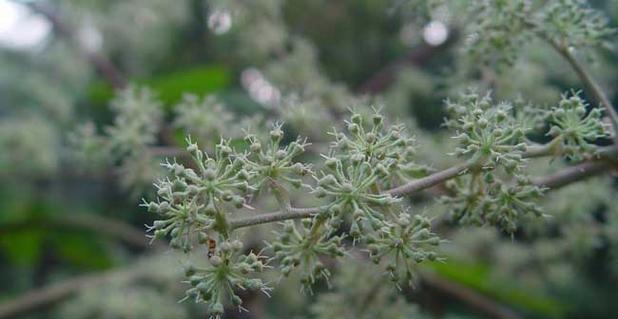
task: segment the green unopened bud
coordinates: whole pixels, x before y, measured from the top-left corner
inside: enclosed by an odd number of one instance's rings
[[[245,202],[243,198],[239,196],[234,196],[234,198],[232,200],[233,205],[238,209],[242,208],[243,207]]]
[[[251,151],[256,152],[260,151],[262,147],[261,143],[258,141],[254,141],[256,142],[251,143],[250,147]]]
[[[350,123],[347,128],[348,128],[348,131],[354,134],[356,134],[358,133],[360,129],[358,124],[354,123]]]
[[[288,154],[283,150],[279,150],[275,153],[275,157],[280,160],[281,159],[282,159]]]
[[[232,148],[226,145],[219,145],[219,148],[222,156],[227,157],[233,152]]]
[[[204,171],[204,178],[205,178],[209,181],[211,181],[215,179],[216,177],[216,173],[214,169],[209,168]]]
[[[233,295],[232,298],[232,303],[237,306],[241,305],[242,304],[242,300],[239,296],[235,295]]]
[[[197,152],[198,151],[198,147],[197,144],[192,143],[187,146],[187,151],[191,153]]]
[[[148,212],[155,213],[159,211],[159,206],[158,204],[154,202],[150,202],[147,207]]]
[[[381,126],[383,124],[384,118],[382,115],[378,114],[374,114],[372,118],[373,124],[376,126]]]
[[[283,132],[280,128],[276,128],[272,130],[271,129],[270,134],[271,140],[275,142],[279,142],[282,138],[283,136]]]
[[[487,119],[483,118],[482,118],[478,120],[479,127],[483,129],[487,127],[488,126],[488,122]]]
[[[325,163],[325,166],[331,169],[335,169],[337,164],[337,160],[334,158],[327,158],[324,163]]]

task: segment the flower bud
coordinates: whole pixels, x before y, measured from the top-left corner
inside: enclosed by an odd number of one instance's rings
[[[372,132],[370,132],[366,134],[365,138],[368,143],[373,144],[377,139],[376,135]]]
[[[272,141],[274,142],[278,142],[282,139],[283,135],[283,131],[279,128],[278,127],[270,131],[270,136]]]
[[[209,260],[212,265],[216,267],[220,265],[221,265],[222,261],[223,262],[220,256],[214,255]]]
[[[348,131],[353,134],[357,134],[358,133],[360,129],[358,124],[354,123],[350,123],[347,128],[348,128]]]
[[[239,296],[235,295],[233,295],[232,298],[232,303],[237,306],[241,305],[242,304],[242,300]]]
[[[192,143],[187,146],[187,151],[191,153],[197,152],[198,151],[198,147],[197,144],[193,143]]]
[[[253,152],[257,152],[261,150],[262,146],[260,142],[258,141],[256,141],[252,143],[251,142],[250,149]]]
[[[275,153],[275,157],[280,160],[281,159],[282,159],[288,154],[283,150],[279,150]]]
[[[324,163],[325,163],[325,166],[331,169],[335,169],[337,164],[337,159],[333,158],[327,158]]]
[[[233,205],[238,209],[242,208],[243,207],[245,202],[243,198],[240,196],[234,196],[232,200]]]
[[[215,170],[209,168],[204,171],[204,177],[209,181],[211,181],[215,179],[216,178],[216,174]]]
[[[148,212],[154,213],[158,212],[159,208],[159,206],[158,204],[154,202],[150,202],[149,204],[148,202],[147,208]]]
[[[232,246],[229,242],[225,241],[219,245],[219,246],[222,252],[226,253],[231,251],[232,247]]]
[[[483,118],[482,118],[478,120],[479,127],[483,129],[487,127],[488,126],[488,122],[487,119]]]
[[[379,126],[383,124],[384,117],[382,115],[378,114],[374,114],[372,118],[373,123],[375,126]]]

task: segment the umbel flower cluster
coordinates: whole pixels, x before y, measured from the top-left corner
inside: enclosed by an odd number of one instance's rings
[[[321,155],[314,171],[311,164],[299,160],[312,156],[304,153],[312,146],[301,137],[286,142],[282,124],[275,124],[265,138],[249,133],[237,150],[229,140],[223,139],[208,153],[187,137],[187,150],[193,162],[165,161],[162,166],[169,171],[169,176],[156,182],[157,197],[156,201],[144,201],[143,206],[160,217],[150,228],[154,238],[170,237],[170,246],[188,253],[199,252],[207,258],[207,267],[189,265],[186,272],[188,284],[187,298],[207,303],[213,316],[221,315],[226,302],[242,307],[237,291],[248,289],[268,292],[271,288],[255,275],[270,267],[277,267],[285,277],[295,272],[299,275],[303,291],[309,291],[321,279],[328,279],[331,272],[326,261],[342,257],[352,250],[366,252],[365,256],[379,266],[396,285],[413,283],[418,264],[427,261],[442,261],[437,248],[443,241],[432,230],[432,221],[409,207],[403,197],[446,181],[447,194],[441,200],[451,208],[453,220],[479,225],[494,224],[510,234],[515,231],[522,215],[543,216],[542,209],[535,203],[545,189],[531,181],[526,172],[528,158],[547,156],[554,157],[581,158],[595,151],[594,139],[606,136],[598,110],[586,113],[583,101],[576,95],[564,96],[557,106],[538,116],[546,123],[547,135],[554,138],[546,144],[538,144],[529,140],[512,105],[507,102],[495,103],[490,96],[471,92],[447,103],[448,118],[445,123],[453,132],[458,145],[453,154],[464,162],[447,170],[430,173],[426,166],[416,163],[414,140],[401,125],[387,125],[384,116],[376,111],[369,115],[352,114],[343,132],[332,131],[333,140],[328,155]],[[282,221],[264,252],[257,254],[246,249],[239,236],[240,228]],[[268,214],[256,213],[252,206],[261,197],[270,195],[278,204],[280,211]],[[295,193],[312,196],[319,206],[298,208],[292,205]],[[243,211],[245,217],[234,216],[236,211]],[[272,257],[267,267],[266,256]]]
[[[544,157],[572,163],[598,155],[596,141],[610,136],[603,124],[601,108],[588,106],[577,93],[564,94],[558,103],[547,108],[493,100],[492,95],[471,91],[446,102],[447,117],[445,124],[456,144],[451,153],[455,165],[440,171],[420,162],[414,139],[402,124],[391,124],[380,111],[353,110],[349,118],[330,132],[331,142],[327,151],[317,152],[305,138],[284,136],[287,127],[278,123],[266,134],[246,134],[242,140],[222,140],[214,147],[201,148],[189,138],[186,151],[191,157],[163,162],[170,175],[156,182],[157,198],[142,204],[159,217],[150,228],[154,238],[170,237],[170,247],[201,257],[206,266],[188,264],[185,275],[188,283],[187,298],[206,303],[213,317],[220,317],[226,304],[243,307],[238,292],[246,289],[267,292],[272,288],[258,276],[271,266],[285,276],[295,274],[300,278],[301,290],[311,292],[314,285],[329,278],[338,259],[345,255],[356,256],[374,262],[395,285],[412,284],[422,262],[443,261],[438,248],[444,241],[431,229],[441,218],[431,219],[419,213],[406,197],[427,190],[443,195],[440,201],[448,207],[447,216],[460,223],[495,226],[511,236],[520,228],[522,218],[538,218],[546,215],[536,201],[547,191],[547,185],[531,177],[530,161]],[[602,18],[578,0],[554,0],[533,8],[526,0],[506,1],[474,1],[468,39],[469,51],[486,62],[514,63],[519,48],[531,37],[545,41],[575,69],[617,127],[618,120],[610,104],[573,55],[572,47],[602,44],[605,36],[611,32]],[[232,121],[229,114],[216,123],[197,111],[201,108],[220,109],[216,100],[188,98],[180,109],[177,125],[190,128],[195,120],[211,124],[218,132]],[[267,247],[258,253],[252,252],[249,244],[242,241],[242,229],[262,224],[273,224],[275,236],[267,241]],[[264,213],[254,207],[264,206],[266,198],[278,203],[278,212]],[[298,95],[320,105],[329,100],[317,93],[313,97]],[[270,69],[275,83],[286,89],[285,81],[276,81],[284,72]],[[295,62],[295,55],[282,49],[279,53],[290,63]],[[316,202],[314,207],[296,207],[296,202]],[[300,81],[288,87],[302,90],[304,84]],[[302,130],[308,126],[292,124],[293,128]],[[212,135],[212,132],[194,132],[199,135]]]

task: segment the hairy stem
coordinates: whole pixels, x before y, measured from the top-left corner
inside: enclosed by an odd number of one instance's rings
[[[408,195],[433,186],[455,177],[461,174],[476,164],[472,161],[457,165],[413,181],[387,191],[388,194],[397,197]]]
[[[236,229],[256,225],[270,223],[292,219],[298,219],[307,218],[318,212],[322,207],[316,207],[300,208],[290,207],[288,212],[283,212],[279,211],[270,213],[257,215],[245,218],[238,219],[230,221],[230,229]]]

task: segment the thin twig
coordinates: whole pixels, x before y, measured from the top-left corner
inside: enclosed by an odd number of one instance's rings
[[[396,197],[406,196],[436,185],[453,178],[461,174],[475,164],[472,160],[463,164],[457,165],[413,181],[387,191],[386,193]]]
[[[566,168],[556,173],[556,174],[534,180],[535,185],[546,187],[552,190],[597,175],[604,173],[610,174],[612,167],[616,168],[616,164],[606,161],[592,161],[579,164],[575,166]]]
[[[290,207],[288,212],[284,212],[278,211],[270,213],[262,214],[230,221],[230,229],[236,229],[256,225],[270,223],[292,219],[301,219],[310,217],[321,209],[321,207],[314,207],[300,208]]]

